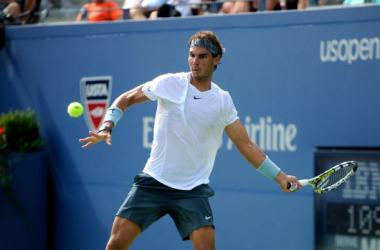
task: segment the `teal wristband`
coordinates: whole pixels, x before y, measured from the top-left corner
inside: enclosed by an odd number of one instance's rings
[[[103,122],[111,121],[114,123],[114,127],[115,129],[116,125],[120,119],[121,119],[123,115],[123,111],[120,108],[116,107],[112,107],[107,109],[106,114],[103,120]]]
[[[274,180],[277,176],[281,170],[278,166],[271,161],[267,155],[266,158],[262,164],[257,169],[257,171],[269,178],[269,179]]]

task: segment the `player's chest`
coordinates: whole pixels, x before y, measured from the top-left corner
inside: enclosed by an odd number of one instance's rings
[[[222,121],[222,113],[220,100],[214,95],[205,95],[195,94],[190,92],[187,96],[184,105],[184,111],[183,109],[184,116],[188,123],[193,123],[201,125],[203,127],[213,127]]]

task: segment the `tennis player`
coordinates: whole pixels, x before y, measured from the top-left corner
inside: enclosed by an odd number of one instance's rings
[[[191,72],[160,75],[154,79],[122,94],[113,103],[106,113],[103,124],[97,133],[90,131],[90,136],[79,140],[84,143],[83,148],[87,148],[101,141],[111,145],[111,133],[127,109],[133,105],[142,103],[150,100],[158,102],[154,128],[154,138],[150,156],[141,174],[136,175],[131,190],[117,213],[106,249],[128,249],[135,239],[153,223],[163,216],[169,214],[174,221],[179,233],[183,240],[191,240],[194,249],[215,249],[214,225],[212,212],[208,198],[214,195],[214,191],[208,184],[218,148],[224,130],[240,152],[253,167],[269,178],[277,182],[284,192],[290,192],[287,188],[287,183],[297,183],[300,188],[302,186],[294,176],[288,175],[281,171],[257,145],[249,139],[247,132],[238,117],[237,112],[230,95],[212,81],[213,74],[221,60],[224,50],[216,35],[210,31],[202,31],[190,37],[188,62]]]

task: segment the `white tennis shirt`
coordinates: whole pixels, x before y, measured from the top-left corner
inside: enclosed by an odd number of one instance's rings
[[[221,143],[223,132],[226,126],[238,119],[237,112],[229,93],[223,90],[213,82],[210,91],[201,92],[190,83],[190,73],[164,74],[145,84],[143,91],[149,99],[158,101],[154,127],[154,133],[151,153],[143,171],[162,183],[175,189],[190,190],[199,185],[209,183],[209,177],[212,171],[217,151]]]

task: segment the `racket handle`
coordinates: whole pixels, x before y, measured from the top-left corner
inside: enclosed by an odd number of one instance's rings
[[[298,184],[294,182],[295,183],[288,183],[287,185],[287,189],[289,189],[291,191],[296,191],[298,188]],[[308,180],[304,179],[306,180],[299,180],[299,181],[302,185],[303,186],[308,184]]]
[[[287,189],[291,191],[296,191],[298,188],[298,184],[294,182],[292,183],[288,183],[287,185]]]

